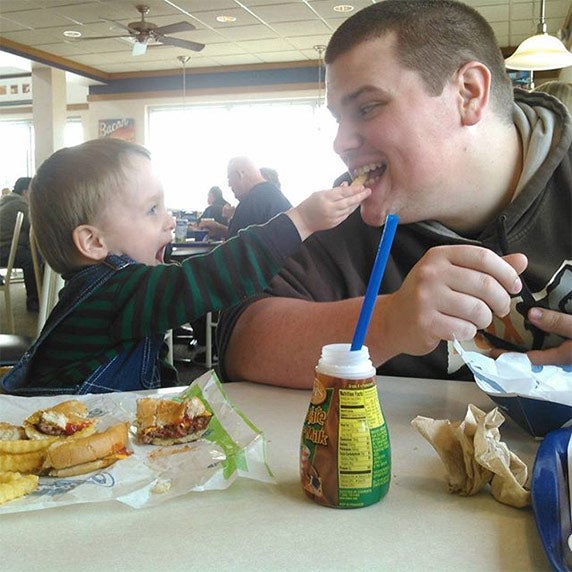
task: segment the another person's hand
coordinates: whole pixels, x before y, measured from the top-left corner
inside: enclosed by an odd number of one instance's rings
[[[383,310],[379,326],[383,330],[382,339],[394,349],[394,355],[405,353],[412,355],[424,355],[435,349],[441,340],[452,340],[456,338],[461,341],[473,338],[479,329],[484,329],[492,322],[493,314],[502,317],[509,313],[511,296],[520,292],[522,285],[519,275],[526,267],[528,262],[524,254],[514,254],[502,257],[485,248],[471,245],[455,245],[431,248],[412,269],[399,290],[382,299]]]
[[[361,185],[355,186],[344,185],[333,189],[315,192],[297,206],[286,213],[292,220],[296,226],[303,240],[316,231],[325,230],[335,227],[348,217],[359,205],[363,201],[371,194],[371,190]]]
[[[545,332],[558,335],[566,339],[561,345],[552,348],[543,350],[532,350],[526,353],[531,362],[538,365],[567,365],[572,364],[572,315],[542,308],[531,308],[528,313],[528,318],[532,324]]]
[[[228,221],[229,221],[233,218],[235,210],[235,207],[227,204],[223,206],[222,211],[222,216]]]
[[[198,229],[201,230],[206,230],[210,231],[217,230],[221,225],[213,219],[204,219],[199,222]]]

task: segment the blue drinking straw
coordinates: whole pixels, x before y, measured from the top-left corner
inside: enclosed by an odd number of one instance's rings
[[[386,267],[399,219],[398,215],[394,214],[388,214],[386,219],[378,250],[363,302],[351,346],[351,351],[356,351],[360,350],[363,344],[371,318],[383,275]]]

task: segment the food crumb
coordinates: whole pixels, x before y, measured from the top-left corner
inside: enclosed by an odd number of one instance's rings
[[[161,494],[165,493],[169,491],[171,487],[171,480],[158,480],[152,489],[152,492],[157,494]]]

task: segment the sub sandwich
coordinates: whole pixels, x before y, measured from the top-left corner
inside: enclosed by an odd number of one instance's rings
[[[131,453],[127,450],[128,438],[128,423],[121,423],[110,427],[107,430],[82,437],[57,441],[48,447],[42,469],[42,474],[55,477],[69,477],[87,473],[108,467],[120,459],[128,457]]]
[[[137,412],[136,416],[137,438],[140,443],[158,445],[172,445],[197,440],[205,433],[212,416],[198,397],[193,397],[180,402],[170,400],[143,398],[137,400]]]
[[[97,419],[88,417],[88,411],[85,405],[77,400],[71,400],[62,402],[53,407],[39,410],[34,413],[24,421],[23,426],[26,434],[29,439],[44,439],[50,437],[84,437],[93,434],[96,428]]]

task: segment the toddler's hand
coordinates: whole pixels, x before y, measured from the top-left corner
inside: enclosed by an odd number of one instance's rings
[[[371,194],[371,190],[362,185],[350,186],[343,184],[342,186],[329,190],[315,192],[296,207],[286,213],[292,220],[299,232],[303,241],[314,232],[335,227],[348,217],[359,205],[363,201]]]

